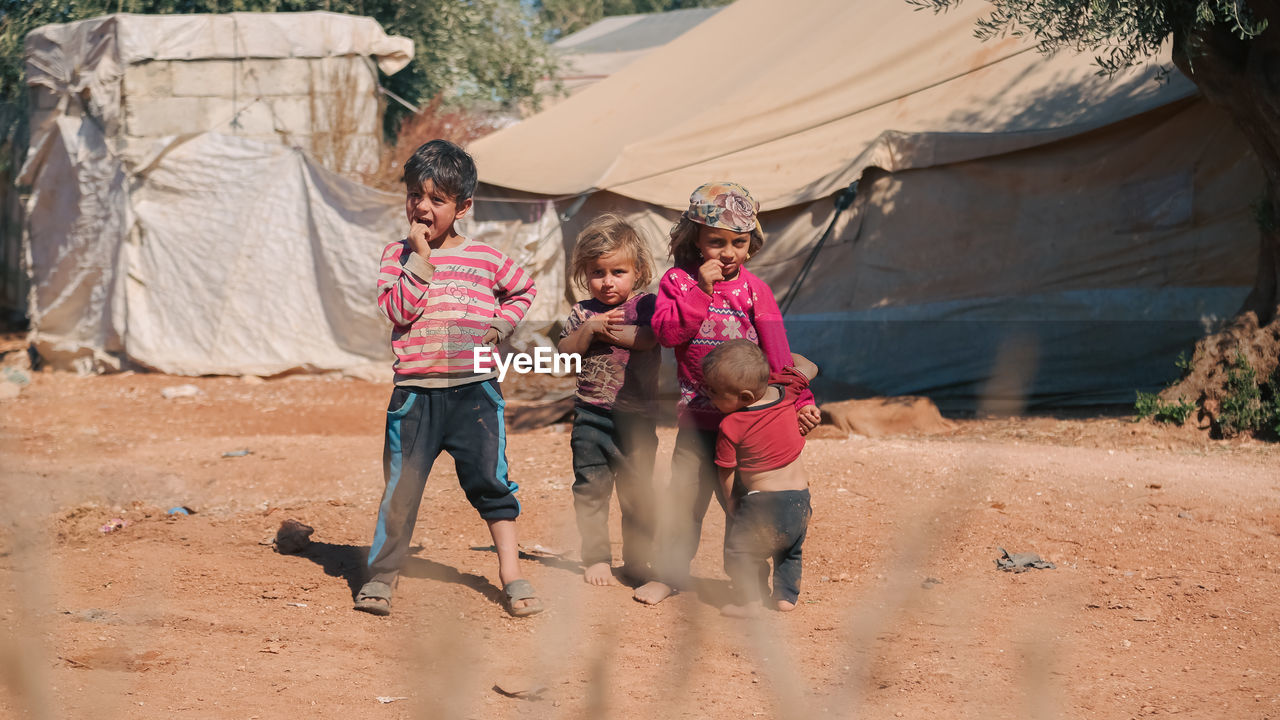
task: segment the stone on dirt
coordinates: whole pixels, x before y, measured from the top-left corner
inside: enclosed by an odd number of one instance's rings
[[[201,394],[200,390],[197,386],[189,384],[165,387],[160,394],[166,399],[172,399],[179,398],[194,397]]]
[[[312,527],[292,519],[285,519],[276,534],[275,543],[277,552],[283,554],[294,554],[304,551],[310,544],[310,537],[314,531]]]

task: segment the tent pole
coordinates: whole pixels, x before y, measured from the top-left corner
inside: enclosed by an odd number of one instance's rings
[[[806,278],[825,242],[831,234],[838,219],[842,212],[851,206],[857,194],[858,181],[855,180],[837,194],[834,199],[835,207],[835,212],[830,223],[811,251],[800,271],[789,287],[784,301],[781,308],[781,313],[785,316],[793,303],[797,293]]]
[[[578,213],[589,197],[590,193],[583,193],[577,197],[571,205],[563,212],[559,214],[559,219],[563,222],[568,222]]]

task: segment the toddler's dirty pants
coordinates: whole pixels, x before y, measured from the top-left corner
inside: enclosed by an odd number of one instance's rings
[[[727,520],[724,554],[726,572],[732,582],[736,603],[758,602],[768,591],[769,560],[773,561],[773,599],[796,603],[799,595],[802,561],[802,548],[811,514],[810,491],[806,489],[770,492],[755,492],[739,497],[736,513]]]
[[[593,406],[580,405],[576,407],[571,439],[574,475],[573,492],[577,523],[582,539],[582,563],[587,566],[612,560],[608,523],[610,496],[616,487],[621,516],[623,572],[635,579],[644,580],[650,578],[654,529],[653,505],[654,501],[653,470],[657,441],[654,418],[635,413],[611,411]]]

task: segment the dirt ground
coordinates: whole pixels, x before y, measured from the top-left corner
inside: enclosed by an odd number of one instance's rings
[[[1280,447],[1250,441],[1214,442],[1192,432],[1107,418],[962,419],[952,434],[870,440],[821,428],[802,456],[813,485],[814,516],[805,550],[804,584],[798,611],[743,622],[719,616],[726,585],[719,561],[724,514],[714,506],[708,515],[692,588],[653,608],[637,604],[625,587],[590,588],[581,580],[572,515],[569,436],[563,425],[509,436],[508,457],[525,508],[519,523],[526,571],[550,609],[534,619],[509,619],[498,604],[496,561],[486,531],[457,488],[450,461],[439,461],[423,502],[414,546],[387,619],[350,610],[371,535],[381,488],[381,434],[388,387],[349,380],[301,376],[259,381],[132,374],[92,377],[37,372],[18,398],[0,402],[0,717],[63,718],[594,718],[598,717],[1125,718],[1172,715],[1200,718],[1280,718]],[[288,517],[314,526],[313,546],[304,555],[281,555],[265,542]],[[997,571],[998,548],[1039,554],[1058,567],[1015,574]],[[190,383],[200,394],[165,400],[164,388]],[[664,468],[675,432],[662,429],[659,467]],[[105,534],[100,528],[117,518],[129,524]],[[180,505],[195,514],[165,514]]]

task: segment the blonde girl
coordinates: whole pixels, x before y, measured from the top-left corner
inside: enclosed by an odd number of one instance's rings
[[[604,214],[592,221],[577,237],[572,260],[572,278],[592,297],[574,305],[557,345],[560,352],[580,354],[582,361],[578,381],[571,443],[574,475],[573,492],[576,517],[582,540],[582,558],[585,582],[599,586],[615,584],[608,528],[608,509],[613,487],[617,488],[622,525],[622,566],[619,574],[635,585],[652,579],[652,550],[654,539],[652,474],[657,443],[655,427],[657,375],[661,356],[650,325],[656,297],[643,289],[653,280],[653,264],[646,243],[629,223],[616,214]]]

